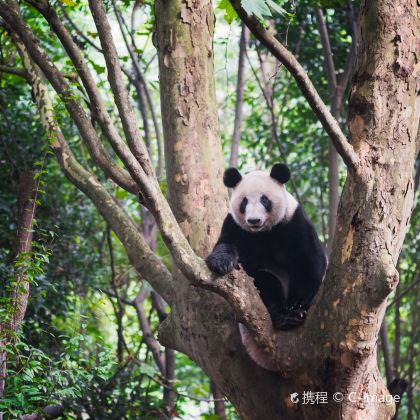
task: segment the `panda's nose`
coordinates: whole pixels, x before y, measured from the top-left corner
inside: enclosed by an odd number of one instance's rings
[[[256,225],[260,224],[261,220],[260,218],[249,218],[248,220],[247,218],[247,223],[251,225]]]

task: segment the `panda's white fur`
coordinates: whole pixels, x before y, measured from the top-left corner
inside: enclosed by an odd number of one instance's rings
[[[238,325],[242,343],[251,359],[258,365],[266,370],[275,371],[279,370],[277,366],[271,358],[257,345],[252,335],[248,330],[244,324],[240,323]]]
[[[254,232],[270,230],[281,221],[289,221],[293,215],[298,205],[297,201],[285,188],[285,186],[273,178],[266,172],[258,170],[251,172],[244,176],[237,186],[233,189],[230,201],[230,206],[229,211],[237,224],[247,231]],[[260,201],[263,194],[271,201],[272,209],[269,213]],[[245,197],[248,201],[244,213],[239,212],[240,204]],[[258,226],[247,224],[247,220],[255,218],[262,220]]]

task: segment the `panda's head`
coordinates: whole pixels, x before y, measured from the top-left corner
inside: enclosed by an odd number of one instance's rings
[[[281,221],[285,220],[290,215],[294,212],[297,206],[297,202],[285,189],[284,185],[290,178],[290,172],[287,166],[283,164],[275,164],[269,174],[259,170],[253,171],[244,176],[235,168],[230,168],[225,171],[224,178],[224,183],[228,188],[232,188],[229,211],[237,224],[246,231],[256,233],[270,230]]]

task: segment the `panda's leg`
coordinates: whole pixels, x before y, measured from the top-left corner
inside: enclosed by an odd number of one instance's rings
[[[288,281],[286,273],[278,271],[273,272],[272,270],[260,270],[254,274],[254,283],[260,293],[261,298],[267,309],[270,314],[274,327],[278,328],[277,324],[284,325],[282,320],[285,314],[286,301],[288,285]]]
[[[308,299],[308,290],[305,290],[304,284],[299,284],[299,277],[298,279],[292,274],[290,275],[286,275],[287,279],[287,286],[283,305],[280,311],[278,311],[273,321],[275,328],[283,330],[294,328],[304,323],[311,300],[312,299]]]
[[[291,280],[290,289],[286,305],[287,309],[292,312],[301,311],[307,312],[312,302],[312,301],[318,290],[320,285],[320,281],[308,274],[304,275],[292,275]]]

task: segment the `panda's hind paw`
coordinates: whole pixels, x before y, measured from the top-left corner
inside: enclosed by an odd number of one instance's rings
[[[303,324],[307,314],[307,310],[303,307],[298,305],[293,305],[293,306],[286,308],[284,312],[280,314],[273,319],[272,318],[273,325],[276,329],[285,330],[295,328]]]

